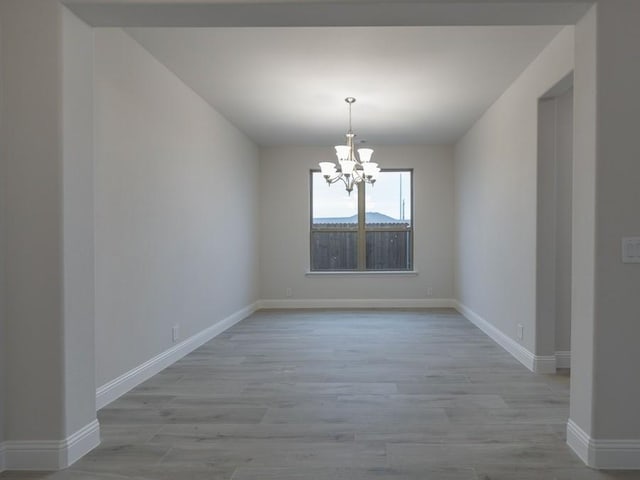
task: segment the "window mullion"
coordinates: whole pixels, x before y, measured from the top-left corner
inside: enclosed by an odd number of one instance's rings
[[[365,222],[366,218],[365,199],[365,182],[361,182],[357,184],[358,194],[358,266],[357,264],[358,270],[366,270],[366,243]]]

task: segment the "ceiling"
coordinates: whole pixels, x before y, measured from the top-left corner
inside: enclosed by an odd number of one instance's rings
[[[126,31],[223,115],[260,145],[320,145],[341,143],[347,127],[347,106],[343,99],[349,95],[358,98],[353,108],[353,126],[358,138],[373,146],[384,144],[448,144],[457,140],[504,91],[562,28],[558,26],[475,27],[362,27],[130,28]]]

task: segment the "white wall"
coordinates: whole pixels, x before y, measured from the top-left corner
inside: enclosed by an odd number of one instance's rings
[[[64,416],[62,287],[62,243],[61,166],[62,162],[61,61],[61,7],[55,3],[30,0],[2,1],[3,110],[4,132],[2,151],[6,183],[3,190],[5,205],[5,294],[5,334],[12,340],[5,344],[4,356],[7,367],[5,374],[6,399],[5,440],[60,439],[65,437]]]
[[[63,196],[63,253],[64,262],[62,287],[64,292],[64,318],[65,410],[75,414],[65,416],[65,426],[68,435],[84,427],[88,420],[95,419],[95,395],[87,385],[95,385],[94,346],[91,341],[94,337],[94,232],[93,219],[94,215],[93,152],[93,30],[65,8],[62,13],[63,29],[62,41],[63,63],[63,153],[62,178]]]
[[[95,186],[96,288],[96,354],[97,386],[102,385],[172,346],[172,326],[179,324],[182,339],[191,336],[258,300],[258,154],[256,146],[120,29],[96,29],[95,34]]]
[[[621,263],[621,237],[640,236],[640,218],[636,208],[640,201],[638,182],[640,172],[637,113],[640,108],[637,86],[640,82],[640,66],[637,61],[637,51],[630,46],[640,44],[640,31],[637,24],[640,17],[640,3],[634,0],[605,0],[598,3],[576,26],[576,61],[574,95],[575,134],[574,145],[573,235],[572,372],[570,399],[570,419],[567,431],[568,443],[588,465],[600,468],[640,468],[640,417],[636,414],[640,403],[640,383],[638,379],[640,324],[640,265]]]
[[[309,169],[317,169],[318,161],[333,161],[334,154],[331,146],[317,147],[276,147],[262,149],[260,162],[261,234],[261,269],[260,274],[261,298],[269,300],[284,299],[287,287],[292,289],[291,300],[320,299],[426,299],[426,289],[431,287],[433,298],[450,299],[453,294],[453,168],[451,148],[446,146],[374,146],[374,159],[384,168],[414,168],[414,219],[415,233],[414,268],[419,272],[417,276],[305,276],[309,268],[309,217],[310,213],[309,180]],[[330,188],[341,188],[338,183]]]
[[[550,43],[536,59],[474,125],[455,146],[455,178],[456,255],[455,282],[457,299],[465,306],[511,338],[516,340],[517,324],[524,325],[523,347],[535,353],[536,284],[536,193],[537,161],[537,119],[538,99],[552,86],[567,75],[573,68],[573,28],[567,27]]]
[[[596,244],[594,305],[595,309],[594,355],[596,362],[593,373],[595,382],[594,396],[596,409],[592,435],[597,439],[607,438],[633,440],[635,458],[633,467],[640,470],[640,416],[637,409],[640,404],[640,384],[638,372],[640,356],[640,264],[622,264],[621,259],[621,239],[625,236],[640,236],[640,215],[637,210],[640,203],[640,149],[638,121],[640,98],[637,88],[640,83],[640,64],[637,60],[638,51],[631,46],[640,44],[640,30],[637,23],[640,18],[640,3],[635,0],[609,0],[598,3],[597,20],[597,159],[596,170],[597,176],[595,197],[597,201],[595,239]]]
[[[595,287],[595,220],[597,200],[596,196],[597,118],[598,114],[596,102],[597,92],[597,33],[596,29],[597,17],[596,11],[600,5],[591,9],[575,26],[574,113],[574,149],[572,238],[572,310],[571,341],[572,361],[570,403],[570,417],[587,435],[591,435],[594,412],[594,375],[595,361],[594,357],[595,315],[594,303]]]
[[[5,328],[6,314],[5,310],[6,306],[5,301],[5,246],[6,224],[5,202],[4,193],[6,190],[6,179],[5,156],[6,152],[0,147],[0,472],[4,467],[4,453],[2,448],[2,444],[4,440],[4,406],[6,401],[5,374]],[[3,106],[4,102],[3,67],[3,57],[2,30],[3,10],[0,3],[0,146],[4,144],[4,117]]]
[[[81,182],[91,176],[91,30],[56,1],[8,0],[2,2],[2,111],[3,127],[2,160],[4,224],[3,232],[5,304],[4,335],[12,340],[5,343],[3,353],[5,365],[4,438],[7,443],[6,462],[8,468],[58,468],[66,466],[100,442],[95,412],[93,353],[92,277],[93,273],[90,218],[92,187]],[[71,445],[62,441],[78,432]],[[25,442],[53,440],[36,446]]]

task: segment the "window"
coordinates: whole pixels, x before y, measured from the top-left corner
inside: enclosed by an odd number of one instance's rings
[[[310,271],[394,271],[411,270],[413,266],[412,170],[383,170],[374,185],[359,184],[350,197],[340,182],[329,187],[319,171],[311,171],[311,208]]]

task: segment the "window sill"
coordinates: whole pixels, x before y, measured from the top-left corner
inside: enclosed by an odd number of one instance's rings
[[[377,276],[418,276],[418,270],[386,271],[380,270],[382,271],[307,271],[304,276],[343,276],[347,277],[352,276],[379,277]]]

